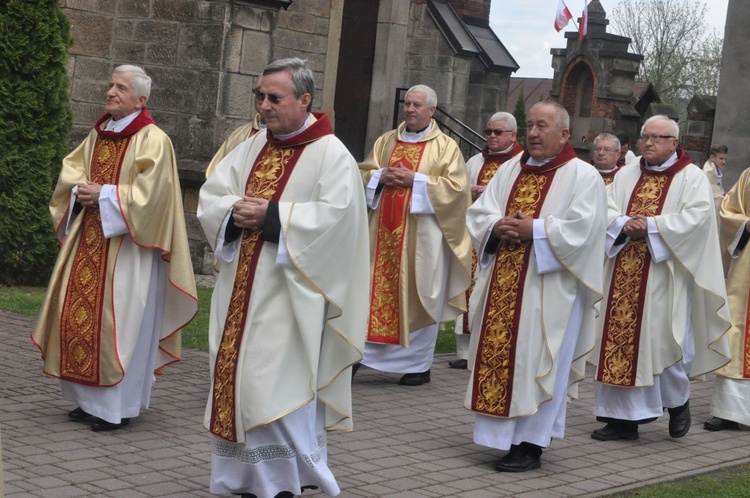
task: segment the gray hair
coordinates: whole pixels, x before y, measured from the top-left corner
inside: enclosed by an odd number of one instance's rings
[[[130,73],[133,75],[132,86],[138,97],[145,96],[147,101],[150,96],[151,86],[152,80],[146,73],[144,69],[138,66],[125,64],[118,66],[113,69],[112,73]]]
[[[560,130],[570,128],[570,119],[568,111],[565,107],[558,103],[553,101],[541,101],[536,103],[531,107],[530,111],[538,107],[544,106],[548,106],[552,107],[555,111],[556,119],[556,124]]]
[[[274,73],[281,72],[286,72],[290,75],[295,96],[298,97],[306,93],[310,94],[311,98],[311,104],[314,97],[315,88],[314,83],[313,73],[309,66],[309,61],[296,57],[277,60],[269,64],[262,72],[263,76]]]
[[[607,139],[613,142],[618,152],[621,148],[621,143],[617,136],[609,133],[601,133],[594,139],[593,144],[596,148],[597,143],[601,140]]]
[[[502,112],[497,112],[491,116],[488,122],[499,121],[505,122],[506,126],[505,125],[506,131],[517,131],[517,122],[515,117],[510,113],[500,111]]]
[[[425,95],[425,103],[430,107],[437,107],[437,96],[434,90],[426,85],[419,84],[413,86],[406,91],[405,98],[411,93],[421,93]]]
[[[640,132],[642,136],[646,127],[646,126],[653,122],[658,121],[665,121],[669,123],[671,128],[672,128],[671,132],[673,136],[677,139],[679,139],[679,126],[676,121],[672,120],[668,116],[661,114],[663,115],[655,115],[647,119],[642,126]]]

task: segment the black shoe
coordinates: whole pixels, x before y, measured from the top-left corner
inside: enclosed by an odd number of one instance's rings
[[[525,472],[531,470],[540,468],[541,466],[540,458],[536,458],[521,451],[510,451],[509,453],[494,463],[494,468],[499,471],[504,472]]]
[[[730,420],[724,419],[717,417],[713,417],[704,423],[704,429],[712,431],[731,430],[735,430],[739,429],[739,423]]]
[[[638,425],[634,423],[609,423],[602,428],[594,430],[591,434],[592,438],[597,440],[604,441],[618,440],[622,439],[627,440],[635,440],[639,439]]]
[[[96,432],[100,432],[113,431],[121,428],[130,424],[130,418],[122,418],[121,423],[117,424],[108,422],[99,418],[95,418],[91,425],[92,430]]]
[[[352,365],[352,380],[356,374],[361,366],[361,363],[356,363]]]
[[[674,408],[669,408],[668,411],[670,416],[669,425],[669,435],[673,438],[677,438],[685,436],[690,428],[691,424],[691,417],[689,407],[689,400],[685,404],[680,407]]]
[[[399,385],[412,386],[419,386],[430,382],[430,370],[420,373],[408,373],[402,376],[399,382]]]
[[[449,367],[453,369],[467,369],[468,365],[468,361],[465,359],[456,359],[458,360],[450,361],[449,363]]]
[[[86,412],[79,407],[78,407],[67,414],[69,418],[74,421],[85,421],[92,417],[92,415]]]

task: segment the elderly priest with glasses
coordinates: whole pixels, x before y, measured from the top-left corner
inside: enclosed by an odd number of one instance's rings
[[[657,115],[648,119],[642,127],[640,141],[641,161],[622,167],[608,188],[609,201],[605,275],[605,301],[598,319],[598,340],[590,359],[596,364],[594,416],[606,425],[593,431],[590,437],[602,441],[639,439],[638,425],[655,420],[667,409],[669,416],[669,435],[673,438],[683,437],[692,425],[689,405],[690,378],[715,370],[729,361],[726,333],[731,324],[721,263],[711,188],[707,178],[678,145],[678,124],[665,116]]]

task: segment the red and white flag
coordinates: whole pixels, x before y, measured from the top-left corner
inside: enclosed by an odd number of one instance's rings
[[[584,0],[584,8],[580,22],[579,27],[579,36],[578,38],[580,42],[584,37],[587,33],[588,17],[588,13],[587,9],[588,5],[588,0]]]
[[[569,22],[573,17],[570,11],[563,0],[559,0],[556,16],[554,23],[555,28],[558,32],[562,30]]]

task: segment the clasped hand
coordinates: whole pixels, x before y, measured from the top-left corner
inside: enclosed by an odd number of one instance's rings
[[[648,226],[647,217],[640,215],[635,215],[624,224],[622,230],[623,233],[633,239],[641,239],[647,236],[648,232]]]
[[[235,225],[241,228],[245,228],[253,230],[258,230],[264,226],[269,200],[246,196],[244,198],[235,202],[233,206],[233,220]]]
[[[503,217],[494,224],[493,231],[494,235],[504,241],[516,244],[520,244],[523,241],[527,241],[533,239],[533,218],[526,215],[520,211],[516,211],[515,215]]]
[[[414,182],[415,172],[408,169],[400,163],[398,163],[391,167],[386,167],[382,172],[380,178],[380,183],[386,186],[401,188],[411,187]]]
[[[79,183],[78,188],[75,194],[79,203],[84,206],[89,208],[96,207],[99,203],[99,198],[102,186],[99,184],[93,182]]]

